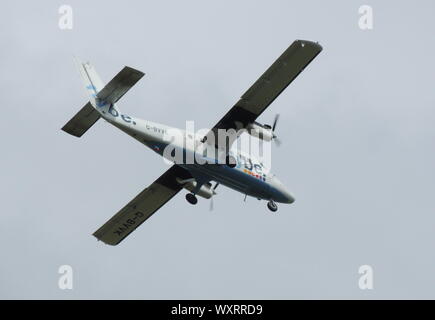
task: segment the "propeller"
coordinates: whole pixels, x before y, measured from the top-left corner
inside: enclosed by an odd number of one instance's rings
[[[216,193],[215,194],[215,190],[218,186],[219,184],[217,181],[215,185],[211,190],[212,191],[212,195],[210,199],[210,206],[209,210],[212,211],[213,211],[214,207],[214,205],[213,198]]]
[[[277,124],[280,116],[279,114],[276,114],[275,117],[272,128],[272,131],[275,131],[276,127]]]
[[[272,135],[273,135],[272,139],[276,144],[279,147],[281,145],[281,141],[277,136],[275,133],[275,131],[280,115],[278,114],[276,114],[274,120],[272,127]]]

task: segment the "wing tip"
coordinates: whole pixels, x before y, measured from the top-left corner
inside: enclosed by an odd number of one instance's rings
[[[118,245],[121,242],[119,241],[115,242],[110,240],[106,240],[101,236],[95,233],[93,235],[98,241],[98,242],[100,241],[107,245],[114,246]]]
[[[71,130],[71,128],[66,125],[65,126],[61,128],[61,130],[75,137],[79,138],[84,134],[77,133]]]
[[[137,69],[129,66],[124,66],[124,70],[125,69],[131,72],[136,74],[140,77],[139,79],[143,77],[146,74],[140,70]]]
[[[312,47],[316,48],[320,51],[319,52],[323,50],[323,48],[319,43],[318,41],[314,42],[315,41],[299,39],[294,42],[299,43],[303,48],[306,45],[308,45]]]

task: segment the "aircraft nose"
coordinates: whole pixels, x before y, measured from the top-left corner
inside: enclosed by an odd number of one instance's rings
[[[280,181],[276,178],[275,178],[273,183],[275,187],[276,191],[276,199],[273,199],[276,201],[282,203],[293,203],[295,200],[294,196],[290,193]]]
[[[294,202],[295,200],[294,196],[289,192],[286,190],[285,189],[283,193],[285,201],[283,202],[288,203],[290,204]]]

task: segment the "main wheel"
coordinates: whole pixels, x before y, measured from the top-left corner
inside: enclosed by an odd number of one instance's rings
[[[197,204],[198,200],[194,194],[190,193],[189,193],[187,194],[186,195],[186,199],[189,203],[193,205]]]
[[[272,211],[272,212],[276,212],[278,209],[278,208],[275,202],[271,200],[271,202],[270,200],[267,204],[268,209]]]

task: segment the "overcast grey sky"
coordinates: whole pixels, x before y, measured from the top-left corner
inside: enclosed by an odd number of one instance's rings
[[[0,216],[0,298],[139,298],[150,299],[173,298],[287,299],[294,298],[435,298],[435,259],[434,255],[435,125],[434,1],[183,1],[129,1],[125,3],[101,1],[3,1],[0,15],[2,112],[0,169],[2,208]],[[109,81],[125,64],[143,71],[147,74],[119,103],[120,108],[131,115],[183,128],[186,120],[195,120],[198,127],[212,126],[262,73],[296,39],[318,40],[325,49],[258,120],[269,123],[277,112],[281,114],[278,133],[284,144],[279,148],[273,147],[273,170],[296,196],[294,205],[280,205],[278,214],[271,214],[264,203],[251,198],[245,203],[242,195],[221,187],[215,199],[215,211],[209,212],[209,201],[201,199],[196,207],[187,204],[183,191],[117,247],[106,246],[92,237],[92,233],[168,167],[156,154],[101,120],[79,140],[59,129],[88,101],[72,60],[73,54],[92,62],[104,80]],[[358,28],[358,7],[369,3],[374,9],[374,30],[363,31]],[[358,266],[370,264],[374,271],[374,289],[363,291],[358,288]],[[58,289],[58,267],[67,264],[74,269],[74,290]],[[73,30],[58,29],[58,8],[64,3],[73,7]]]

